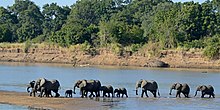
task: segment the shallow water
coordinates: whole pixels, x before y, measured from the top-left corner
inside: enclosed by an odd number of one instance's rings
[[[99,101],[103,103],[104,108],[108,109],[117,110],[117,109],[124,110],[142,109],[155,110],[155,109],[160,110],[177,110],[175,109],[182,110],[208,110],[206,109],[215,110],[220,110],[220,71],[211,72],[203,73],[202,71],[186,70],[172,70],[164,69],[130,68],[108,68],[86,67],[78,67],[74,68],[71,66],[54,65],[34,64],[22,64],[10,65],[0,64],[0,90],[16,91],[21,92],[26,92],[26,86],[29,81],[42,77],[49,79],[58,79],[61,84],[61,89],[59,92],[63,97],[65,89],[73,89],[74,82],[80,79],[97,79],[101,81],[102,85],[111,85],[114,87],[125,87],[128,91],[129,98],[100,98]],[[135,95],[135,82],[140,79],[154,80],[158,82],[160,92],[161,96],[158,98],[152,98],[152,94],[148,92],[149,98],[141,98]],[[175,82],[188,83],[191,89],[190,96],[191,98],[175,98],[175,90],[171,96],[168,95],[169,91],[170,85]],[[212,84],[215,88],[216,99],[211,98],[211,99],[206,98],[202,99],[200,97],[200,92],[196,98],[192,97],[194,96],[196,86],[200,85],[205,83],[205,85]],[[73,97],[79,97],[79,89],[76,90],[77,94]],[[11,107],[10,105],[6,105],[6,108]],[[139,89],[139,95],[140,95],[141,89]],[[0,107],[4,107],[5,103],[4,105],[0,105]],[[94,99],[88,99],[89,100],[96,100]],[[17,106],[12,106],[15,107],[20,108]]]
[[[27,107],[19,106],[7,104],[0,104],[0,110],[27,110]]]

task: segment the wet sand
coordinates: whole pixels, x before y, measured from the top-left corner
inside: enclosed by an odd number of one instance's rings
[[[46,110],[83,110],[94,110],[103,109],[107,109],[103,102],[95,101],[95,99],[83,98],[66,98],[62,97],[58,98],[49,97],[51,98],[42,97],[44,98],[36,97],[32,97],[27,93],[20,92],[4,91],[0,91],[0,103],[5,104],[10,104],[14,105],[25,106],[29,108],[43,109]]]

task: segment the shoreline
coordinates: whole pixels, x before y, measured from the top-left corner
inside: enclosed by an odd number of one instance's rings
[[[28,93],[22,92],[8,91],[0,90],[0,102],[1,104],[5,104],[21,106],[29,108],[48,110],[80,110],[85,109],[96,110],[102,108],[107,108],[105,107],[104,107],[102,102],[100,102],[92,100],[85,98],[66,98],[62,97],[56,98],[47,98],[43,97],[43,98],[35,97],[31,97]]]
[[[104,69],[117,69],[115,68],[124,69],[142,69],[159,70],[163,70],[180,71],[196,71],[204,73],[213,72],[220,72],[220,69],[216,69],[212,68],[210,69],[206,68],[202,69],[204,68],[175,68],[167,67],[169,68],[153,67],[145,67],[129,66],[123,66],[107,65],[83,65],[73,66],[72,64],[64,63],[47,63],[31,62],[12,62],[0,61],[0,64],[3,65],[21,66],[32,65],[36,65],[34,66],[38,65],[43,66],[41,65],[50,66],[67,67],[73,67],[71,68],[80,67],[78,68],[83,67],[81,68],[86,67],[92,67]]]
[[[220,59],[211,60],[205,57],[200,50],[189,51],[177,50],[164,50],[159,52],[159,56],[153,56],[148,52],[138,51],[133,53],[125,51],[122,55],[115,54],[115,53],[108,49],[97,49],[95,55],[81,50],[80,49],[72,50],[68,48],[56,47],[44,46],[46,47],[29,48],[26,53],[23,48],[19,47],[0,47],[0,62],[14,62],[33,63],[37,63],[60,64],[69,64],[73,66],[82,66],[80,67],[89,66],[106,66],[129,67],[142,67],[153,68],[151,67],[160,68],[183,68],[190,69],[188,68],[199,69],[220,69]]]
[[[18,66],[25,66],[29,65],[29,66],[33,65],[37,66],[38,65],[43,66],[41,65],[48,66],[52,66],[65,67],[80,68],[89,67],[93,67],[103,69],[118,69],[116,68],[123,69],[142,69],[159,70],[165,70],[166,72],[166,70],[170,71],[168,70],[175,71],[197,71],[202,73],[215,72],[220,72],[220,69],[212,69],[214,68],[209,69],[205,68],[206,69],[200,68],[173,68],[167,67],[169,68],[153,67],[145,67],[129,66],[122,66],[106,65],[85,65],[73,66],[72,64],[62,63],[43,63],[33,62],[35,63],[31,62],[10,62],[0,61],[0,65]]]

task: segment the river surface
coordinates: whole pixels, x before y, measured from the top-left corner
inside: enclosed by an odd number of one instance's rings
[[[220,110],[220,71],[211,72],[211,71],[206,72],[206,70],[199,71],[191,70],[180,70],[160,69],[138,68],[125,68],[103,67],[77,67],[58,65],[34,64],[12,64],[0,64],[0,90],[15,91],[22,92],[26,92],[26,86],[30,81],[35,80],[39,78],[44,77],[48,79],[58,79],[61,85],[61,89],[59,92],[63,97],[65,89],[73,89],[73,85],[77,80],[84,79],[97,79],[101,81],[102,85],[112,85],[114,88],[119,87],[125,87],[128,92],[128,98],[100,98],[99,102],[100,101],[104,102],[105,109],[114,110],[136,110],[140,109],[149,110],[207,110]],[[139,96],[135,96],[135,85],[136,81],[141,79],[154,80],[159,84],[160,98],[153,98],[151,93],[148,93],[149,97],[140,98],[141,89],[139,89]],[[191,89],[190,94],[190,98],[175,98],[175,91],[173,91],[171,96],[168,94],[170,86],[175,82],[188,83]],[[214,86],[216,98],[206,98],[200,99],[201,93],[198,93],[197,97],[193,97],[195,93],[195,88],[199,85],[203,84],[207,85],[209,84]],[[0,109],[28,110],[29,109],[25,107],[15,106],[4,104],[0,104]],[[80,97],[79,93],[79,89],[75,89],[77,94],[73,97]],[[93,99],[88,99],[89,100],[95,100]]]

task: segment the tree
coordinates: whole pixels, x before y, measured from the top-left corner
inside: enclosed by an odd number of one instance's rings
[[[43,6],[43,10],[42,13],[44,17],[44,21],[43,25],[44,29],[44,33],[48,33],[55,32],[61,29],[62,25],[65,24],[67,17],[68,16],[70,12],[70,8],[66,6],[65,7],[61,7],[56,4],[57,3],[53,3],[51,4],[47,4]]]
[[[112,11],[110,11],[111,7],[112,9],[114,4],[112,0],[80,0],[82,1],[77,1],[72,7],[70,14],[67,19],[66,23],[59,32],[56,32],[54,36],[51,36],[52,41],[65,42],[65,41],[54,40],[61,36],[61,40],[66,40],[67,45],[74,44],[83,43],[86,41],[92,44],[92,39],[96,39],[98,38],[94,38],[98,32],[97,27],[98,23],[104,14],[106,18],[110,14],[105,14]]]
[[[154,7],[153,11],[146,16],[145,15],[145,19],[142,23],[142,28],[144,31],[144,36],[146,36],[149,40],[149,42],[153,42],[154,43],[159,42],[162,47],[167,48],[173,48],[177,46],[177,40],[180,35],[179,34],[178,30],[179,16],[179,12],[180,6],[181,5],[177,4],[167,2],[165,3],[161,3]]]
[[[39,7],[34,4],[35,3],[28,0],[15,0],[15,4],[12,5],[14,6],[9,7],[10,11],[14,13],[17,17],[19,22],[17,32],[18,37],[18,41],[21,42],[26,41],[28,39],[32,39],[41,34],[42,34],[42,26],[41,26],[43,22],[43,16],[40,11]]]
[[[16,41],[17,37],[16,39],[16,33],[15,33],[17,26],[15,25],[19,22],[18,21],[14,15],[6,9],[4,7],[0,7],[0,37],[1,35],[0,40],[0,42],[12,42]]]

